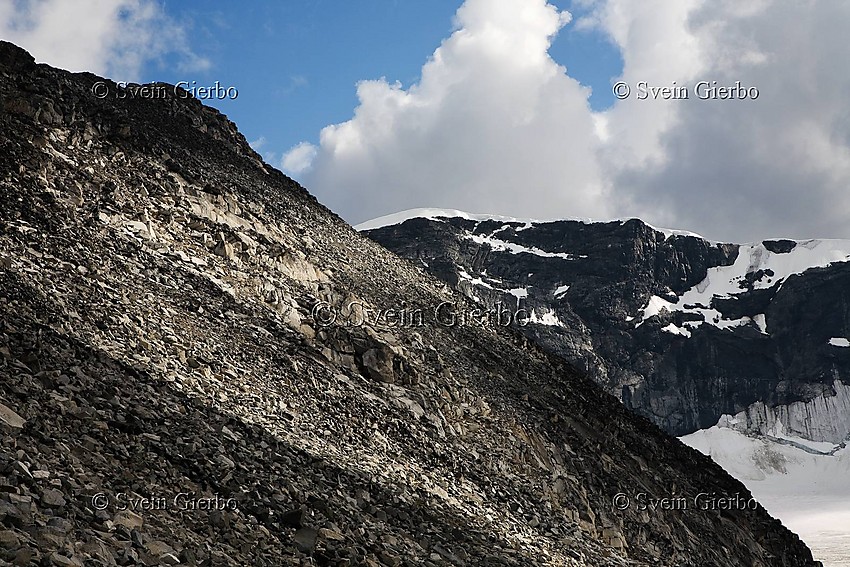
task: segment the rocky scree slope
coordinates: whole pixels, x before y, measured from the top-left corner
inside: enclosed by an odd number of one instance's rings
[[[845,407],[850,383],[850,275],[850,241],[811,240],[805,241],[776,240],[746,245],[713,243],[694,234],[656,229],[636,219],[595,223],[573,220],[534,222],[448,212],[416,210],[389,217],[387,227],[376,221],[363,233],[489,308],[498,304],[519,305],[533,313],[533,320],[518,328],[544,347],[574,363],[625,404],[676,436],[717,425],[722,415],[736,415],[747,431],[761,436],[775,433],[780,420],[785,433],[811,440],[840,443],[850,437],[850,407]],[[804,413],[797,412],[798,402],[811,402]],[[834,409],[817,415],[816,408]]]
[[[632,414],[565,363],[510,330],[487,326],[319,325],[311,314],[318,303],[340,310],[355,301],[371,309],[470,301],[357,233],[291,180],[262,162],[226,117],[192,99],[96,99],[89,90],[98,78],[37,65],[25,51],[0,42],[0,428],[0,564],[31,565],[696,565],[813,566],[807,546],[759,507],[754,510],[653,512],[612,509],[612,498],[617,492],[692,495],[702,492],[748,495],[745,488],[705,457]]]

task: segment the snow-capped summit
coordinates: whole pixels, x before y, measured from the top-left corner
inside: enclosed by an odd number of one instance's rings
[[[624,219],[600,220],[578,217],[557,217],[546,220],[542,219],[519,218],[495,214],[470,213],[454,209],[428,208],[414,208],[386,215],[355,225],[354,228],[359,231],[367,231],[389,226],[401,224],[410,219],[421,218],[433,220],[459,218],[481,222],[490,221],[497,221],[515,224],[516,223],[527,225],[567,221],[580,222],[588,224],[614,222],[624,222],[634,218]],[[699,238],[704,238],[696,233],[684,230],[660,228],[644,223],[667,236],[693,236]]]

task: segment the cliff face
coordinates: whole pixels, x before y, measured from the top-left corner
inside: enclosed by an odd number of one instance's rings
[[[446,303],[464,314],[475,304],[351,229],[291,180],[263,163],[226,117],[190,98],[93,97],[97,77],[37,66],[25,51],[0,42],[0,428],[0,560],[21,565],[664,565],[814,565],[808,548],[749,498],[745,488],[705,457],[633,414],[574,369],[512,330],[488,322],[440,325],[429,319],[390,323],[387,310],[428,313]],[[745,503],[731,510],[697,505],[700,493]],[[645,505],[672,498],[680,508]],[[710,252],[725,261],[729,250]]]
[[[717,244],[695,235],[655,229],[638,220],[592,223],[578,221],[530,222],[463,215],[414,212],[391,220],[389,225],[365,230],[365,234],[491,308],[500,303],[518,304],[534,314],[516,327],[535,341],[579,366],[622,402],[676,436],[715,425],[723,414],[735,415],[758,403],[772,409],[836,396],[835,384],[850,385],[850,348],[845,347],[850,330],[850,241],[770,241],[749,245]],[[813,418],[795,420],[795,433],[812,440],[840,442],[850,434],[850,428],[838,402],[811,405],[825,411]],[[837,422],[824,439],[824,428],[815,424]]]

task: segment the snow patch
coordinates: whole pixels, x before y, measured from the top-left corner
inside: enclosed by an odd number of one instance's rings
[[[570,285],[561,285],[556,288],[553,295],[556,299],[563,295],[564,294],[570,289]]]
[[[487,244],[495,251],[506,251],[512,254],[517,254],[526,253],[544,257],[560,258],[570,260],[575,260],[577,256],[566,253],[554,253],[545,251],[535,247],[528,247],[498,239],[491,236],[475,235],[465,235],[464,237],[479,244]]]
[[[462,269],[458,269],[458,275],[463,279],[469,281],[472,285],[476,285],[484,287],[488,289],[494,289],[494,287],[479,277],[472,277],[469,273]]]
[[[684,304],[699,303],[709,306],[711,297],[728,297],[744,291],[740,284],[748,274],[763,272],[753,283],[753,289],[767,289],[778,281],[787,279],[791,275],[801,273],[811,268],[827,266],[834,262],[845,262],[850,260],[850,240],[810,240],[802,242],[788,253],[772,253],[761,243],[741,246],[736,261],[730,266],[722,266],[710,268],[704,281],[684,294],[682,298]],[[769,270],[773,275],[766,274]]]
[[[517,298],[517,308],[519,308],[521,300],[528,297],[528,292],[527,288],[514,288],[507,290],[503,290]]]
[[[554,311],[548,310],[538,317],[535,311],[533,309],[528,320],[532,323],[548,326],[556,326],[566,328],[566,325],[560,321]]]
[[[685,328],[677,327],[674,323],[670,323],[665,327],[660,330],[676,335],[680,335],[690,339],[691,335],[691,332]]]
[[[648,319],[661,313],[666,310],[671,312],[675,310],[676,305],[658,296],[653,295],[650,298],[646,306],[642,310],[643,313],[640,321],[636,325],[637,328]]]
[[[414,208],[383,216],[364,222],[354,226],[355,230],[360,231],[372,230],[388,226],[397,225],[414,218],[424,218],[432,220],[441,220],[449,218],[460,218],[480,222],[493,220],[511,223],[525,224],[524,229],[530,228],[532,224],[552,221],[522,218],[517,218],[492,214],[473,214],[462,211],[451,209],[427,208]]]
[[[663,228],[654,226],[646,222],[641,220],[645,224],[652,229],[665,235],[666,238],[670,238],[676,236],[680,236],[693,237],[708,241],[704,237],[696,233],[690,231],[684,230]],[[620,221],[623,223],[627,221]]]
[[[701,316],[700,320],[685,322],[686,327],[693,329],[705,323],[724,329],[753,324],[762,334],[768,334],[764,314],[736,319],[724,319],[719,311],[711,307],[713,299],[727,299],[746,292],[748,280],[754,289],[767,289],[795,274],[800,274],[811,268],[824,267],[833,263],[850,261],[850,240],[808,240],[800,242],[788,253],[773,253],[761,243],[741,246],[735,262],[729,266],[720,266],[708,269],[706,276],[703,280],[680,296],[678,302],[674,303],[657,296],[651,296],[643,310],[643,316],[636,328],[649,318],[659,314],[665,309],[671,312],[678,311]]]
[[[514,288],[506,291],[515,296],[518,300],[528,298],[528,292],[527,288]]]

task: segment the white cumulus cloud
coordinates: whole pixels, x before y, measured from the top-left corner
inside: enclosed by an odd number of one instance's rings
[[[303,174],[301,180],[324,202],[353,223],[406,208],[442,207],[529,217],[577,216],[638,216],[657,224],[689,229],[721,240],[753,240],[780,235],[850,237],[850,121],[846,101],[850,75],[838,71],[837,62],[850,59],[850,45],[841,38],[850,21],[850,3],[792,3],[770,0],[743,3],[732,0],[583,0],[586,15],[578,22],[544,0],[467,0],[456,13],[456,29],[423,65],[419,81],[407,87],[384,79],[361,81],[357,86],[358,104],[350,120],[322,129],[318,147],[294,148],[291,161]],[[602,112],[593,112],[588,104],[589,91],[548,55],[548,48],[557,33],[585,33],[589,30],[605,33],[621,52],[625,67],[619,79],[632,86],[633,95]],[[760,95],[756,101],[696,100],[693,86],[701,80],[758,87]],[[634,89],[639,81],[658,86],[686,86],[691,94],[688,100],[636,100]]]
[[[757,100],[697,100],[664,102],[673,110],[672,118],[663,128],[654,130],[662,162],[641,167],[614,161],[610,183],[628,196],[631,214],[654,217],[656,223],[681,226],[717,239],[746,241],[774,237],[850,237],[850,115],[847,104],[850,75],[836,71],[836,62],[850,60],[850,47],[841,32],[850,24],[850,4],[822,2],[790,3],[779,0],[742,3],[726,0],[719,2],[695,2],[689,6],[686,19],[671,30],[656,30],[661,38],[685,33],[686,45],[694,45],[691,81],[716,81],[718,85],[734,85],[736,81],[759,89]],[[626,113],[627,104],[616,105],[608,119],[632,138],[641,132],[633,126],[644,101],[628,100],[632,112]],[[604,9],[613,4],[626,5],[637,14],[644,4],[611,0]],[[616,40],[626,54],[638,49]],[[662,69],[667,61],[658,58],[654,66]],[[665,84],[679,77],[671,73]],[[628,60],[624,76],[630,72]]]
[[[89,71],[119,80],[138,81],[145,62],[173,53],[177,55],[180,70],[206,70],[211,62],[191,51],[185,29],[166,15],[158,2],[148,0],[24,0],[13,2],[5,1],[0,6],[0,36],[28,50],[38,61],[73,71]]]
[[[302,180],[328,205],[354,222],[400,209],[426,205],[490,212],[507,211],[516,216],[540,214],[542,202],[548,211],[588,216],[606,215],[608,208],[595,155],[596,125],[588,105],[589,90],[572,78],[547,54],[550,42],[570,17],[542,0],[469,0],[456,12],[456,31],[442,43],[422,69],[420,82],[407,88],[383,79],[360,82],[357,86],[359,104],[351,121],[323,128],[312,170]]]
[[[299,175],[309,169],[317,153],[317,149],[314,145],[307,142],[302,142],[290,149],[283,157],[281,161],[281,166],[284,171],[293,175]]]

